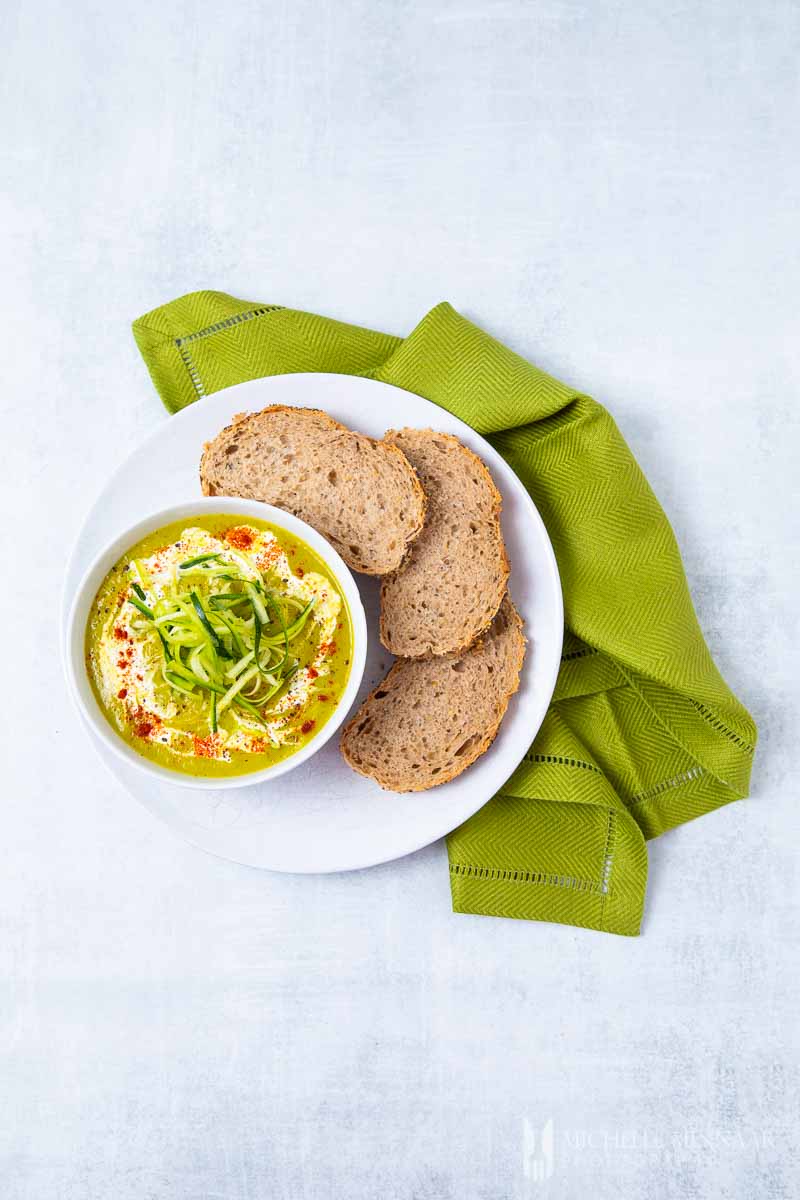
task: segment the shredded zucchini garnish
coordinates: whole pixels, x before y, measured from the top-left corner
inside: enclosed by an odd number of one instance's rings
[[[266,728],[264,707],[275,698],[299,666],[291,654],[291,642],[302,632],[314,605],[313,597],[303,608],[296,598],[279,596],[269,588],[263,576],[246,559],[238,570],[239,554],[235,564],[220,561],[221,553],[200,555],[179,564],[172,585],[156,596],[146,572],[138,569],[139,580],[148,579],[147,590],[134,581],[127,601],[137,609],[134,627],[152,639],[154,649],[160,657],[160,675],[167,687],[184,696],[207,697],[209,728],[216,734],[221,717],[228,708],[244,713]]]

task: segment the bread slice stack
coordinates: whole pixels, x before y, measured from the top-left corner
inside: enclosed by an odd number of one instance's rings
[[[427,498],[426,522],[400,567],[382,580],[380,634],[384,646],[399,658],[383,681],[375,688],[343,731],[340,750],[351,767],[391,791],[422,791],[457,777],[492,744],[513,693],[517,690],[526,645],[521,620],[506,592],[509,566],[500,525],[501,498],[484,463],[455,437],[429,430],[388,431],[384,440],[400,449],[416,471]]]
[[[526,648],[522,622],[507,593],[509,566],[500,525],[501,498],[484,463],[455,437],[428,429],[389,430],[381,442],[348,430],[320,410],[277,406],[237,418],[205,447],[200,472],[205,495],[234,495],[266,501],[293,513],[321,532],[354,570],[382,577],[380,635],[384,646],[399,659],[346,726],[341,737],[341,752],[351,768],[391,791],[422,791],[455,778],[491,746],[518,682]]]

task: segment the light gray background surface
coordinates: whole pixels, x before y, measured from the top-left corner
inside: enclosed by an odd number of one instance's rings
[[[440,0],[436,3],[139,3],[133,7],[12,0],[5,8],[0,70],[6,184],[0,203],[3,411],[3,762],[0,902],[0,1192],[5,1200],[260,1200],[264,1197],[568,1198],[777,1198],[797,1196],[797,805],[798,201],[800,7],[794,2]],[[66,701],[57,658],[56,597],[65,557],[83,514],[112,464],[165,417],[129,334],[129,321],[159,303],[198,286],[309,309],[404,334],[443,297],[547,369],[611,407],[675,525],[703,626],[720,665],[761,726],[752,797],[651,843],[651,877],[643,937],[634,941],[561,927],[451,915],[443,845],[384,868],[336,878],[287,878],[234,867],[179,843],[124,794],[101,765]],[[527,1149],[553,1119],[553,1178],[537,1183],[523,1171]]]

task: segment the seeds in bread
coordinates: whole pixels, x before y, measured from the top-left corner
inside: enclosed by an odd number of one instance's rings
[[[388,431],[384,440],[401,450],[417,472],[428,501],[425,526],[399,569],[382,581],[380,635],[384,646],[398,657],[426,657],[464,651],[491,622],[499,608],[508,583],[509,569],[499,518],[502,500],[483,461],[453,436],[429,430]]]
[[[417,660],[399,659],[379,686],[367,698],[341,735],[341,751],[346,761],[358,773],[375,779],[383,789],[398,792],[422,791],[454,779],[488,749],[496,735],[511,696],[518,689],[525,648],[522,620],[507,595],[489,630],[465,654]]]
[[[233,495],[271,503],[305,520],[332,543],[352,569],[379,576],[396,570],[424,523],[425,497],[415,473],[398,447],[348,430],[321,410],[273,406],[256,413],[240,415],[205,447],[200,466],[201,487],[205,495]]]

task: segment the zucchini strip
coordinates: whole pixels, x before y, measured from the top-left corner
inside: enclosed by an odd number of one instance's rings
[[[164,671],[164,677],[171,687],[186,695],[194,696],[194,691],[193,686],[189,685],[181,676],[168,669]]]
[[[294,639],[302,630],[312,610],[315,603],[315,598],[312,598],[303,609],[298,616],[286,629],[286,633],[290,641]],[[263,639],[270,645],[280,645],[283,641],[283,634]]]
[[[236,664],[224,672],[224,677],[229,680],[235,680],[246,666],[253,662],[254,656],[254,651],[250,651],[242,657]]]
[[[217,612],[216,615],[219,621],[223,624],[230,634],[234,651],[241,656],[246,653],[246,648],[240,638],[231,620],[225,617],[221,612]]]
[[[219,559],[220,557],[220,552],[202,554],[178,564],[178,571],[184,571],[203,563]]]
[[[128,602],[132,605],[143,615],[149,620],[154,621],[154,615],[151,609],[136,596],[128,596]]]
[[[226,709],[244,686],[258,674],[258,668],[253,666],[243,672],[225,693],[221,699],[218,706],[218,712],[220,713]]]
[[[268,624],[269,620],[267,609],[259,593],[258,587],[250,581],[247,581],[245,585],[247,594],[251,602],[254,612],[263,624]]]
[[[231,655],[224,646],[219,636],[211,624],[202,606],[202,604],[196,592],[192,590],[190,597],[193,606],[198,618],[208,634],[214,647],[220,658],[230,659]]]
[[[239,695],[234,698],[233,703],[242,708],[256,718],[265,729],[269,729],[267,724],[257,707]]]

